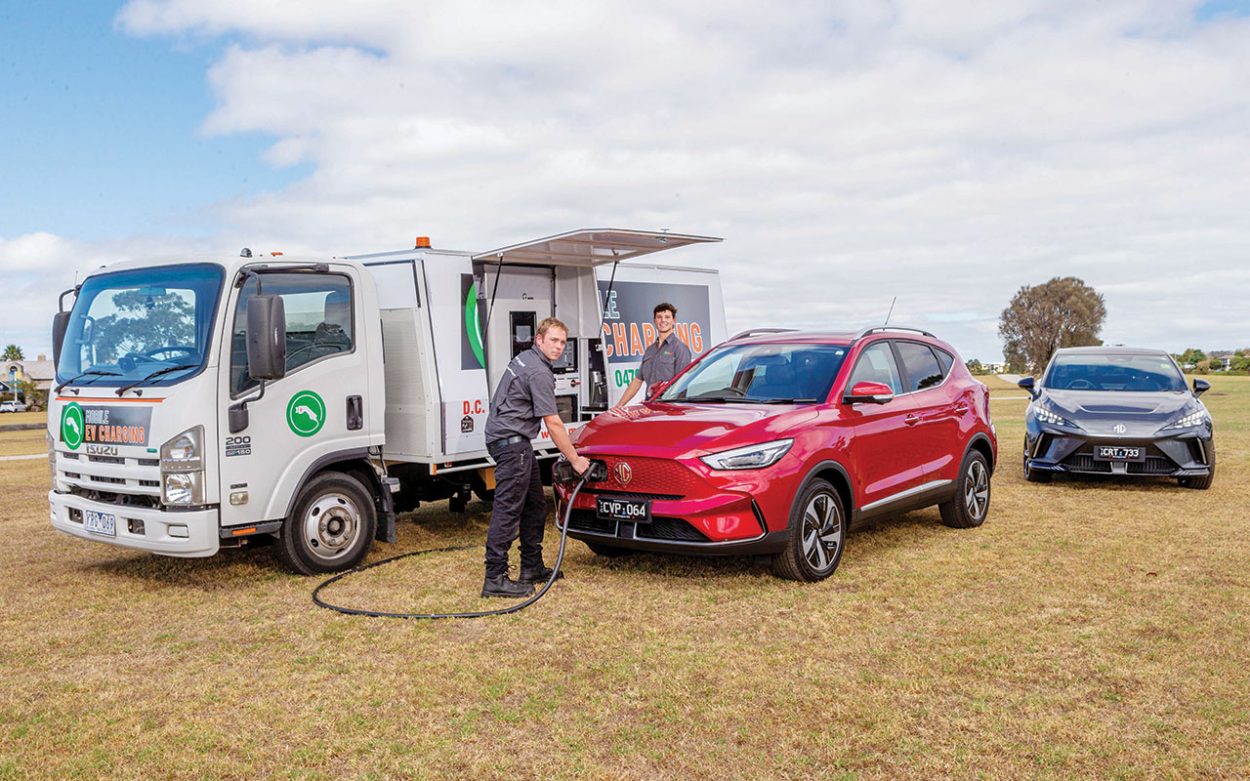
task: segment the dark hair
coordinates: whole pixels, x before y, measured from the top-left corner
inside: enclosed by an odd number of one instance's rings
[[[671,313],[675,319],[677,314],[677,310],[675,306],[670,303],[662,302],[655,306],[653,313],[653,317],[663,311],[667,311]]]

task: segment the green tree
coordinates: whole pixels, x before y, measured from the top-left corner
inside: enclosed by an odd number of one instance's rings
[[[139,288],[113,294],[113,301],[118,313],[99,318],[94,325],[94,330],[98,335],[95,342],[97,361],[101,363],[114,363],[122,356],[132,352],[144,353],[160,347],[195,345],[194,323],[195,319],[193,305],[179,294]]]
[[[966,362],[966,366],[968,369],[970,374],[977,375],[983,375],[988,373],[988,371],[985,367],[979,360],[974,358]]]
[[[1056,277],[1043,284],[1021,287],[999,318],[999,335],[1003,339],[1005,357],[1009,366],[1033,373],[1040,373],[1058,348],[1102,345],[1099,335],[1106,316],[1104,297],[1076,277]]]
[[[1207,360],[1207,356],[1201,349],[1195,348],[1188,348],[1183,353],[1174,356],[1179,364],[1183,367],[1187,365],[1195,365],[1203,361]]]
[[[24,360],[24,354],[20,346],[14,344],[10,344],[5,347],[2,360],[7,361],[17,361]]]

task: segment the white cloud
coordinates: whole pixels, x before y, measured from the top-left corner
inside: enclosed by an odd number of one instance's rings
[[[309,164],[313,173],[284,190],[219,205],[224,224],[256,245],[339,253],[399,247],[421,232],[444,246],[478,250],[577,226],[664,227],[726,236],[724,245],[689,249],[671,260],[722,267],[732,328],[773,324],[846,328],[880,320],[896,294],[894,321],[929,325],[971,357],[997,358],[996,317],[1018,287],[1073,273],[1108,295],[1107,339],[1172,347],[1250,342],[1250,314],[1232,296],[1202,296],[1211,283],[1244,286],[1250,171],[1243,130],[1250,122],[1250,27],[1245,20],[1193,21],[1194,4],[1166,0],[953,2],[949,0],[765,3],[214,2],[134,0],[118,16],[119,27],[135,35],[224,40],[227,45],[207,76],[219,102],[203,124],[210,134],[261,132],[276,138],[265,159],[271,165]]]

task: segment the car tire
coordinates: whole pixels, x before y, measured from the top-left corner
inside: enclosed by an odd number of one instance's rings
[[[292,513],[285,521],[278,538],[277,556],[284,565],[298,574],[311,575],[343,571],[358,565],[370,548],[376,532],[377,519],[374,504],[368,492],[356,478],[340,472],[324,472],[311,479],[301,490]]]
[[[1023,469],[1024,476],[1027,482],[1038,483],[1050,483],[1053,478],[1053,473],[1046,471],[1030,469],[1026,457]]]
[[[610,558],[614,558],[632,555],[637,552],[631,549],[584,541],[587,546],[595,555]]]
[[[1029,468],[1029,445],[1026,438],[1024,449],[1023,464],[1023,474],[1026,481],[1036,483],[1050,483],[1054,475],[1051,472],[1039,470],[1033,470]]]
[[[788,527],[789,537],[783,550],[772,557],[772,570],[777,577],[807,582],[815,582],[829,577],[837,569],[844,549],[847,524],[841,497],[829,482],[818,478],[808,483],[796,498],[791,511]]]
[[[976,450],[969,450],[962,463],[954,497],[950,500],[939,505],[942,523],[951,528],[974,528],[980,526],[988,515],[991,495],[991,475],[988,462],[983,454]]]

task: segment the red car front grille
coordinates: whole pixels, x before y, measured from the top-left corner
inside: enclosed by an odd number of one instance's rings
[[[615,491],[639,494],[657,494],[684,497],[698,492],[703,481],[686,467],[674,461],[661,459],[605,456],[600,458],[606,462],[608,469],[608,480],[594,484],[594,488],[603,491]],[[628,476],[627,480],[621,479]]]

